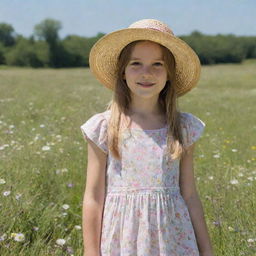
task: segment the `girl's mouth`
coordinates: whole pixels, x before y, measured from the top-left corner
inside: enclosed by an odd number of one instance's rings
[[[148,88],[146,87],[150,87],[154,85],[153,83],[138,83],[140,86]]]

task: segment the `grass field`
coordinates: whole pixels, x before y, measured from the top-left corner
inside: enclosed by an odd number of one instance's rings
[[[0,256],[25,255],[41,256],[50,255],[82,255],[81,206],[85,184],[86,158],[87,147],[79,127],[93,114],[103,111],[111,97],[111,92],[100,85],[91,75],[88,69],[61,69],[55,70],[45,69],[9,68],[3,67],[0,70],[0,209],[1,213],[0,224]],[[198,190],[204,207],[205,215],[213,245],[217,256],[256,256],[256,250],[256,128],[255,108],[256,90],[256,60],[252,60],[239,64],[220,65],[203,67],[201,79],[198,86],[186,95],[180,98],[179,105],[182,111],[193,113],[206,123],[205,133],[197,143],[194,166]]]

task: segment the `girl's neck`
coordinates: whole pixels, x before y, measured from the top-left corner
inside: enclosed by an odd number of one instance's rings
[[[140,102],[136,101],[133,101],[129,107],[129,108],[127,111],[127,115],[131,116],[135,116],[134,115],[145,119],[158,116],[163,115],[163,111],[162,111],[158,102],[158,101],[153,102],[155,101],[148,102],[150,101],[145,102],[141,101]]]
[[[125,112],[123,118],[124,116],[124,123],[129,124],[130,122],[132,128],[137,126],[141,127],[145,129],[155,129],[164,126],[166,123],[166,117],[158,101],[158,97],[147,99],[140,98],[134,97],[136,98],[132,98],[132,102],[131,102],[129,107]]]

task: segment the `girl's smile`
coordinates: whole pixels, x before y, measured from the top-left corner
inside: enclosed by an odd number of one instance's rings
[[[132,51],[130,59],[125,69],[124,79],[126,80],[127,85],[131,91],[131,95],[146,98],[153,98],[158,97],[160,92],[164,87],[166,83],[167,79],[167,72],[163,58],[161,47],[157,44],[153,42],[147,41],[137,43]]]

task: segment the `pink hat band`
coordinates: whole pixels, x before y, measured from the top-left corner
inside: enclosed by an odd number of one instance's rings
[[[149,19],[144,19],[133,23],[128,27],[131,28],[144,28],[156,30],[161,32],[168,33],[172,35],[174,35],[173,31],[164,23],[157,20]]]

